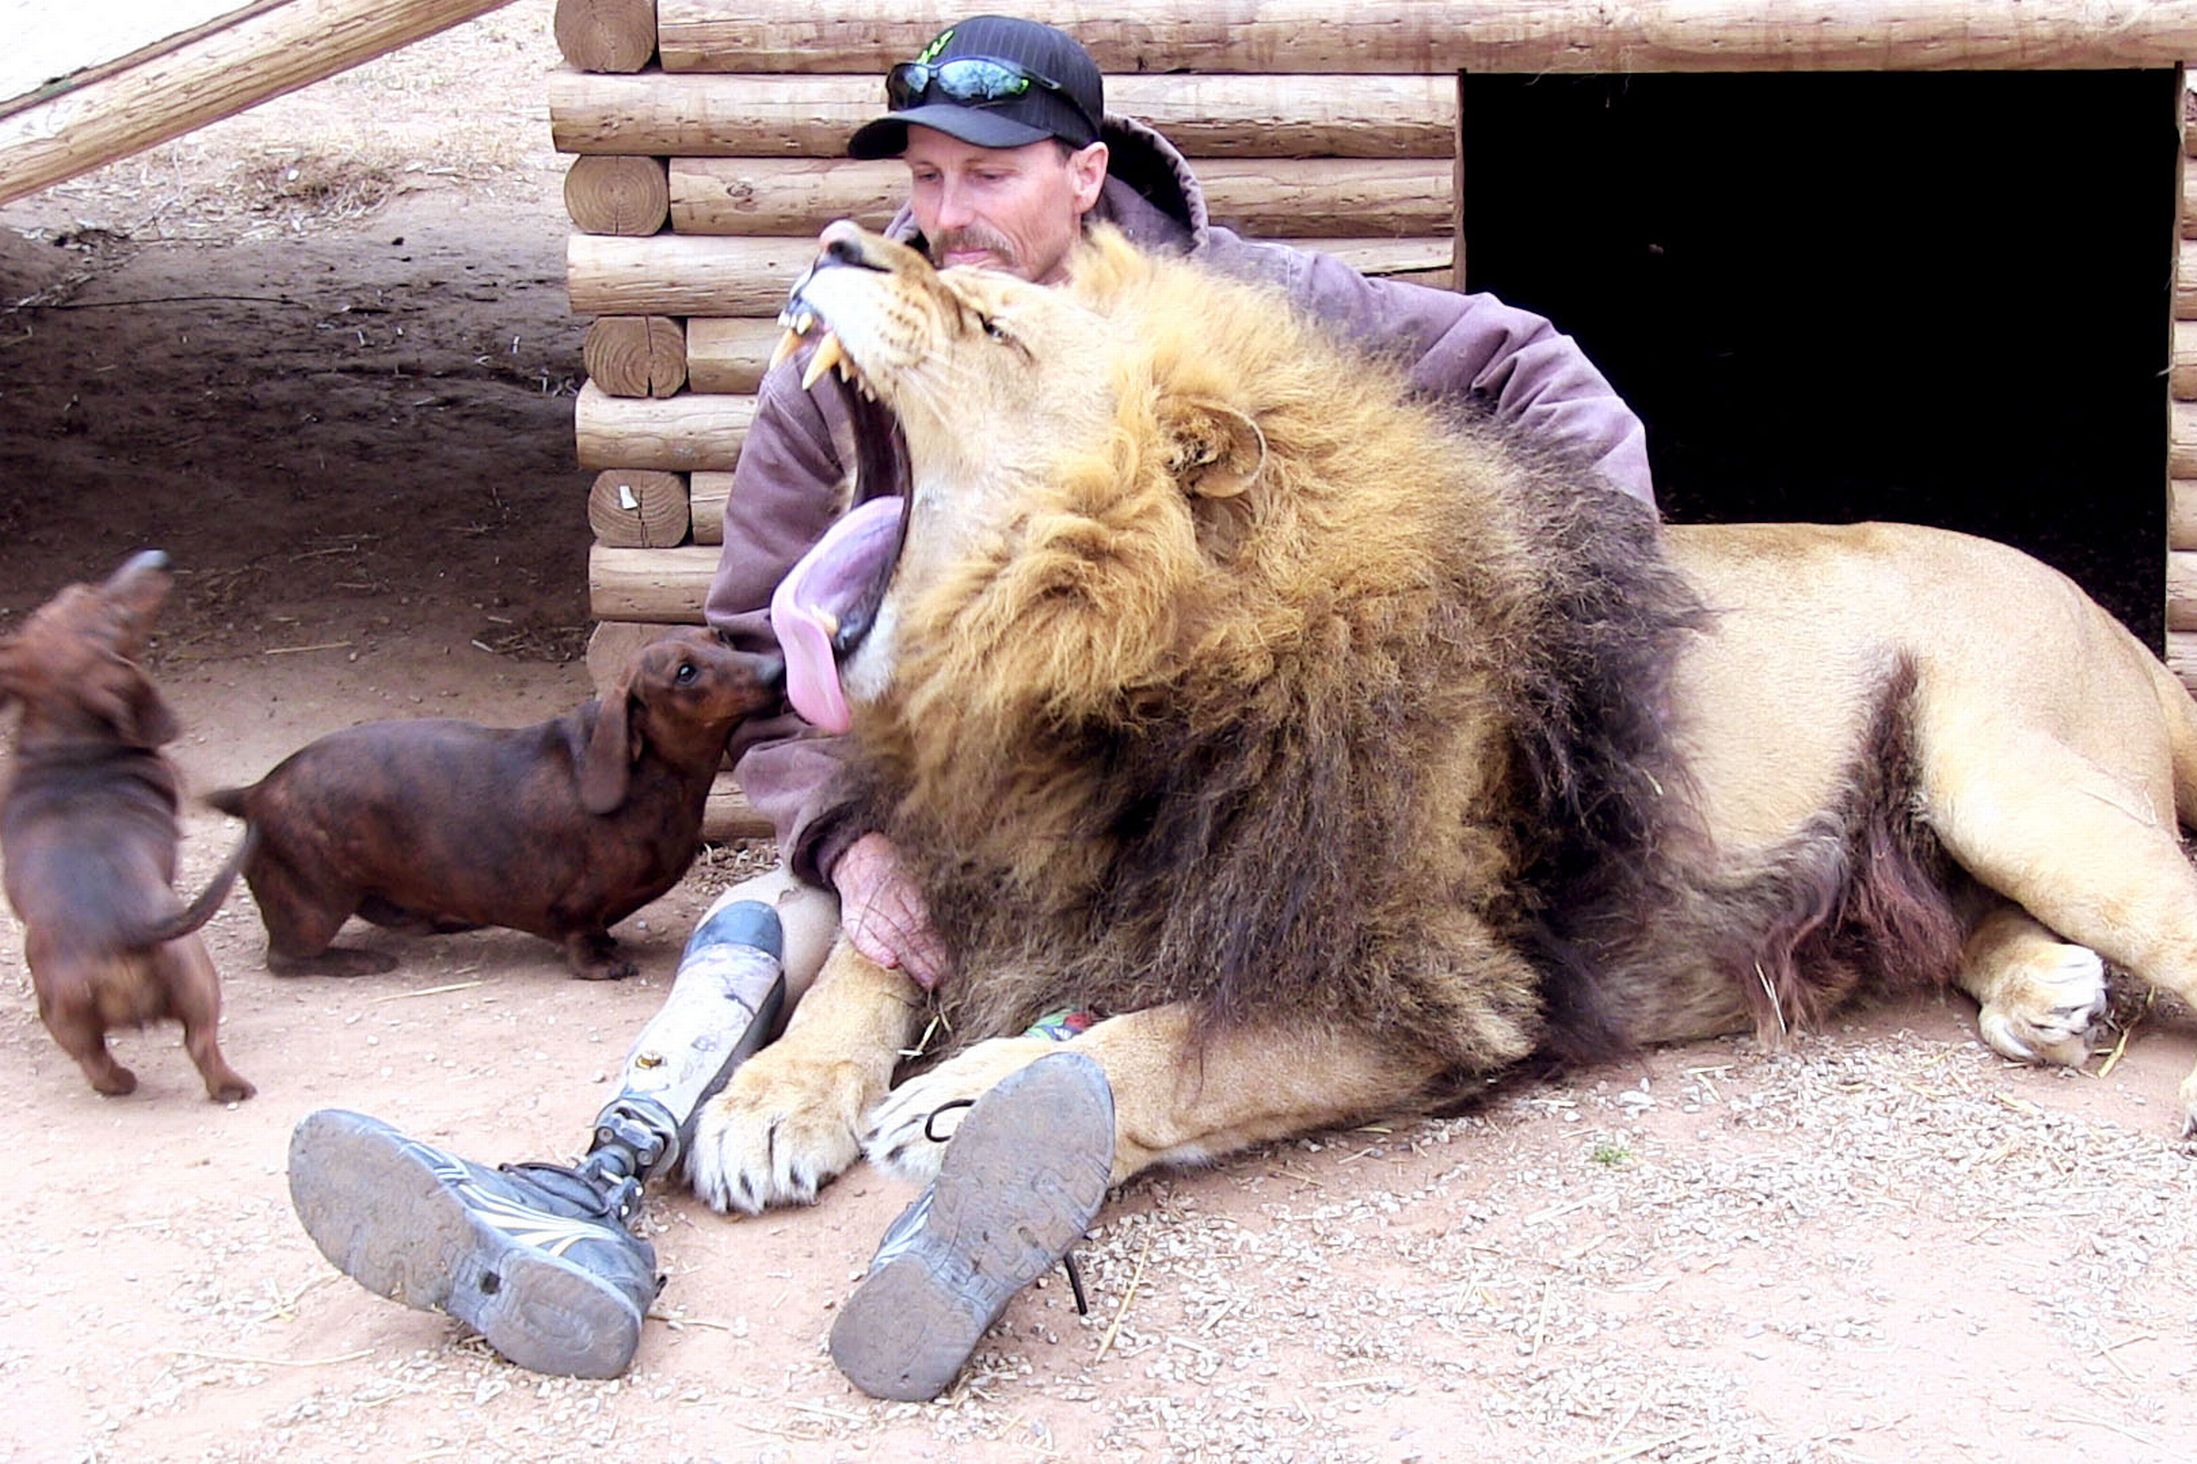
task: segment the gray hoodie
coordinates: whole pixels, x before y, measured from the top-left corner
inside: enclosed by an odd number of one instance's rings
[[[1367,278],[1329,255],[1251,241],[1209,223],[1202,191],[1178,150],[1140,121],[1109,115],[1102,134],[1110,153],[1108,178],[1090,218],[1114,223],[1142,248],[1191,255],[1228,274],[1280,285],[1298,305],[1352,341],[1408,363],[1411,385],[1429,393],[1478,398],[1499,418],[1591,465],[1612,485],[1654,505],[1643,426],[1571,340],[1538,316],[1503,305],[1494,298]],[[722,555],[706,601],[707,620],[745,648],[774,649],[767,608],[774,586],[847,507],[852,446],[849,389],[829,372],[808,392],[799,387],[804,351],[766,375],[726,503]],[[824,885],[840,853],[860,834],[831,795],[844,739],[824,736],[790,713],[745,727],[734,742],[735,775],[751,804],[772,823],[791,869],[807,881]],[[920,243],[912,213],[904,208],[886,233]],[[901,491],[898,484],[863,484],[862,497]]]

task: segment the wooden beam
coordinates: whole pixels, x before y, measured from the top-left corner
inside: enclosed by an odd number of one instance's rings
[[[2197,551],[2197,479],[2175,479],[2170,484],[2168,545],[2170,549]]]
[[[1456,82],[1451,76],[1284,74],[1260,75],[1126,75],[1105,79],[1108,111],[1150,122],[1193,159],[1220,157],[1448,158],[1455,147]],[[651,71],[624,77],[558,69],[547,78],[553,144],[566,153],[704,157],[839,157],[853,131],[883,111],[881,73],[797,75],[694,75]]]
[[[2178,400],[2197,400],[2197,321],[2175,321],[2173,328],[2170,380],[2170,394]]]
[[[231,24],[205,29],[188,43],[171,49],[150,47],[134,64],[108,69],[80,85],[61,85],[43,100],[0,119],[0,204],[24,196],[82,172],[135,153],[498,8],[508,0],[295,0],[280,8],[246,10]]]
[[[2167,569],[2167,628],[2171,631],[2197,631],[2197,552],[2169,551]]]
[[[775,837],[775,830],[769,820],[756,811],[744,796],[730,771],[718,773],[707,796],[701,828],[701,839],[713,843],[743,840],[769,840]]]
[[[712,318],[774,316],[784,304],[787,290],[814,258],[815,237],[710,237],[666,233],[639,239],[573,233],[567,240],[567,286],[572,310],[579,315],[659,315]],[[1283,239],[1275,241],[1329,253],[1367,274],[1401,278],[1447,278],[1453,253],[1449,238],[1420,239]]]
[[[2197,694],[2197,633],[2169,631],[2166,637],[2166,663],[2171,671],[2193,694]]]
[[[770,359],[785,331],[772,317],[716,319],[693,318],[687,322],[686,362],[691,386],[697,392],[752,394],[758,390]]]
[[[657,46],[657,8],[655,0],[557,0],[552,28],[561,53],[570,64],[588,72],[635,73],[653,59]]]
[[[590,382],[581,387],[574,410],[577,460],[584,469],[649,469],[675,472],[708,469],[730,470],[737,462],[740,447],[755,412],[755,397],[683,393],[664,399],[612,397]]]
[[[832,220],[848,217],[872,230],[883,230],[898,212],[908,192],[908,170],[898,161],[872,162],[844,159],[672,158],[669,165],[670,223],[680,234],[813,236]]]
[[[592,547],[589,554],[590,613],[598,619],[680,624],[703,624],[703,605],[720,556],[719,548],[707,546],[655,549]]]
[[[1196,164],[1212,222],[1263,237],[1285,232],[1308,237],[1435,237],[1451,231],[1453,168],[1449,159],[1213,159]],[[707,235],[812,235],[834,219],[851,218],[869,228],[881,229],[897,214],[907,193],[907,170],[899,163],[837,159],[673,158],[669,166],[670,222],[676,233]]]
[[[583,339],[582,358],[588,377],[610,395],[668,397],[680,390],[688,380],[686,332],[680,321],[666,316],[604,316],[592,321]]]
[[[719,545],[723,542],[723,514],[732,489],[734,473],[711,470],[695,472],[689,476],[690,512],[693,539],[696,544]]]
[[[1493,0],[1463,6],[1436,0],[1219,0],[1052,0],[1043,17],[1078,37],[1108,74],[1190,70],[1203,72],[1546,73],[2166,68],[2197,54],[2197,2],[2104,4],[2081,0],[1634,0],[1625,4],[1584,5],[1575,0]],[[658,0],[658,41],[663,67],[673,71],[883,71],[919,53],[945,19],[934,6],[883,7],[874,0],[784,0],[733,7],[720,0]]]
[[[575,158],[568,171],[563,192],[567,213],[577,227],[585,232],[627,236],[645,236],[657,232],[667,221],[670,203],[665,159],[642,156],[586,155]]]
[[[684,474],[659,470],[619,469],[600,472],[591,487],[587,513],[597,544],[613,547],[640,548],[670,548],[687,541],[690,525],[688,480]]]
[[[632,658],[643,646],[680,627],[673,624],[629,622],[602,620],[592,630],[586,649],[584,662],[595,695],[600,698],[613,686]]]
[[[2175,401],[2170,406],[2171,431],[2169,462],[2169,475],[2176,479],[2197,479],[2197,402]]]

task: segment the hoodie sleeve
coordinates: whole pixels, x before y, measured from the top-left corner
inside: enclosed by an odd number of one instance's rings
[[[1651,505],[1655,504],[1643,424],[1573,342],[1540,316],[1505,305],[1489,294],[1465,294],[1404,282],[1368,278],[1332,256],[1275,244],[1251,243],[1217,226],[1209,230],[1202,254],[1215,266],[1234,274],[1279,285],[1300,305],[1359,344],[1407,362],[1412,386],[1434,394],[1478,397],[1490,404],[1498,418],[1591,463],[1611,484]]]
[[[767,606],[778,582],[843,512],[849,488],[844,449],[852,443],[836,381],[827,377],[813,393],[799,387],[804,351],[770,371],[761,383],[756,413],[742,444],[724,514],[723,545],[704,608],[708,623],[744,650],[775,651]],[[839,854],[856,835],[828,794],[841,760],[844,739],[821,734],[789,710],[776,717],[751,723],[734,734],[734,775],[752,806],[771,822],[790,868],[802,879],[824,886]]]

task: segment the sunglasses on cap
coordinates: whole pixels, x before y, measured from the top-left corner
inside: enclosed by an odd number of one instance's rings
[[[1055,81],[1014,63],[982,57],[961,57],[939,62],[909,61],[896,64],[885,77],[888,106],[895,111],[911,109],[930,94],[962,106],[982,106],[1020,98],[1035,87],[1057,93],[1096,130],[1097,124],[1068,90]]]

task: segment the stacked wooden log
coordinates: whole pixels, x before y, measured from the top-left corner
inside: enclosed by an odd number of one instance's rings
[[[2179,223],[2181,237],[2175,273],[2173,342],[2170,371],[2171,419],[2166,592],[2167,662],[2184,684],[2197,691],[2197,168],[2190,159],[2197,154],[2197,130],[2185,125],[2181,172]]]
[[[575,156],[564,186],[569,216],[568,287],[574,312],[593,317],[583,349],[588,376],[575,411],[578,461],[598,473],[589,496],[591,608],[599,624],[590,665],[608,667],[657,625],[698,621],[721,541],[723,512],[786,290],[811,257],[818,230],[839,217],[882,228],[897,209],[906,183],[902,165],[847,160],[846,137],[882,110],[883,70],[919,50],[938,24],[936,10],[889,1],[855,27],[740,18],[726,0],[559,0],[556,35],[569,66],[550,77],[550,115],[555,146]],[[1457,89],[1454,75],[1274,74],[1271,54],[1247,73],[1142,75],[1132,42],[1117,36],[1092,45],[1108,81],[1108,110],[1150,121],[1190,156],[1217,224],[1327,250],[1369,273],[1449,285],[1453,277]],[[1316,66],[1323,53],[1304,47],[1295,59]]]

